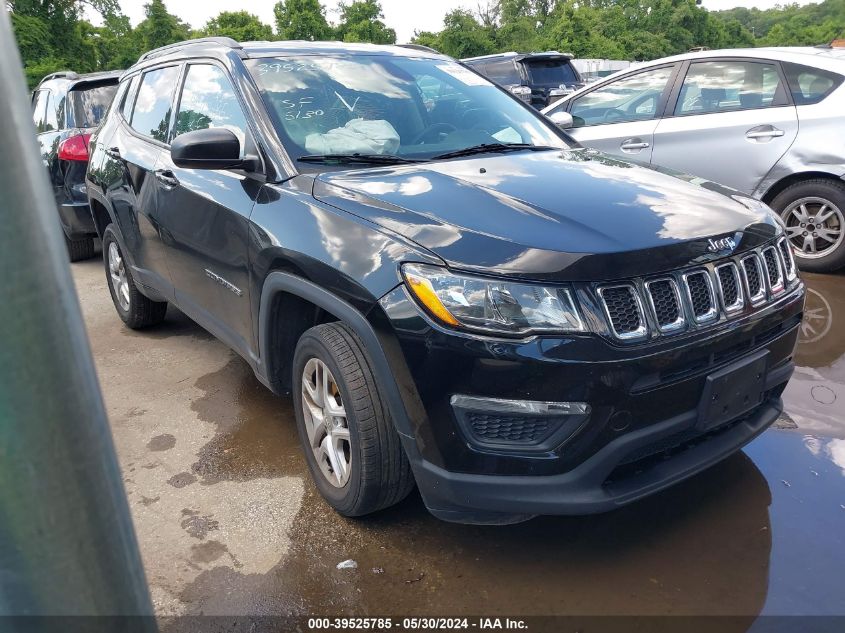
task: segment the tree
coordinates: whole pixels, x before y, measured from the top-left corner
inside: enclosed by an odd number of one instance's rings
[[[349,4],[340,3],[340,21],[336,31],[338,38],[346,42],[368,42],[376,44],[392,44],[396,42],[396,34],[394,29],[387,27],[383,21],[384,17],[380,3],[376,0],[356,0]]]
[[[279,38],[285,40],[323,40],[330,39],[332,35],[332,30],[325,18],[324,9],[318,0],[283,0],[274,5],[274,12],[276,24],[276,31]]]
[[[441,52],[457,58],[476,56],[495,52],[496,44],[491,35],[491,31],[480,24],[473,14],[463,9],[456,9],[451,11],[444,17],[444,29],[438,34],[424,32],[415,34],[412,42],[431,47]]]
[[[138,33],[142,49],[146,51],[183,40],[189,39],[191,33],[189,27],[176,16],[168,12],[162,0],[153,0],[145,6],[146,19],[139,24],[136,29]]]
[[[273,39],[272,27],[261,22],[257,16],[243,10],[234,12],[226,11],[222,12],[207,22],[201,33],[206,36],[227,36],[239,41],[250,41],[269,40]]]

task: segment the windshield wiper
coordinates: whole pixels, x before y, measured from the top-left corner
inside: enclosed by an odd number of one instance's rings
[[[419,159],[412,159],[390,154],[363,154],[356,153],[352,154],[335,154],[307,155],[299,157],[297,161],[306,162],[332,164],[363,164],[386,165],[425,162]]]
[[[432,158],[436,160],[454,158],[491,152],[502,152],[524,150],[537,151],[558,150],[563,148],[522,143],[485,143],[437,155]]]

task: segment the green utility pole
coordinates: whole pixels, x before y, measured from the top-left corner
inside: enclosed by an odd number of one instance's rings
[[[153,613],[120,473],[60,229],[55,203],[36,144],[20,59],[6,10],[0,10],[0,263],[0,616],[25,615],[149,616]],[[39,620],[0,618],[0,630],[69,630],[57,621],[39,626]],[[154,619],[137,617],[113,630],[156,631]],[[103,630],[93,618],[86,630]]]

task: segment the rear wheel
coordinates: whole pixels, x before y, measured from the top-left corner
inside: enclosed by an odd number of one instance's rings
[[[845,184],[827,180],[811,180],[792,185],[776,196],[772,203],[772,207],[779,212],[786,225],[787,237],[793,248],[797,264],[802,270],[816,272],[831,272],[845,266]]]
[[[129,328],[139,329],[160,323],[165,318],[167,307],[167,302],[156,302],[143,295],[137,288],[135,284],[116,238],[113,228],[110,224],[104,232],[103,241],[103,256],[107,281],[113,302],[120,317]]]
[[[95,247],[93,238],[84,238],[77,240],[71,240],[65,234],[64,238],[69,255],[70,262],[74,262],[89,259],[93,257],[95,253]]]
[[[346,516],[360,516],[391,506],[404,498],[413,487],[413,479],[408,461],[385,407],[367,356],[359,340],[347,326],[339,323],[330,323],[314,327],[305,332],[299,340],[294,357],[294,395],[297,426],[311,474],[320,493],[335,510]]]

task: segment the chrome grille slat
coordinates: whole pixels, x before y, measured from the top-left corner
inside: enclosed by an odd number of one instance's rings
[[[762,249],[763,263],[766,274],[767,286],[772,294],[778,294],[784,291],[785,287],[780,259],[774,246],[770,246]]]
[[[709,322],[718,316],[718,310],[712,280],[707,270],[696,270],[686,273],[682,276],[688,299],[693,310],[693,318],[698,324]]]
[[[743,290],[736,266],[732,261],[715,267],[720,299],[722,306],[726,313],[731,314],[743,309],[745,303]]]
[[[619,339],[626,340],[641,338],[647,334],[647,328],[644,314],[639,294],[634,286],[630,284],[620,284],[616,285],[603,287],[598,290],[606,316],[609,322],[614,335]]]
[[[790,282],[794,280],[797,276],[797,271],[791,247],[785,236],[779,240],[777,245],[780,253],[787,281]]]
[[[756,307],[765,302],[766,296],[766,287],[764,283],[762,266],[759,256],[755,253],[741,259],[741,267],[749,300],[752,306]]]
[[[661,332],[666,333],[677,331],[683,328],[686,321],[680,292],[677,283],[673,278],[668,277],[649,281],[645,283],[646,295],[656,321]]]

